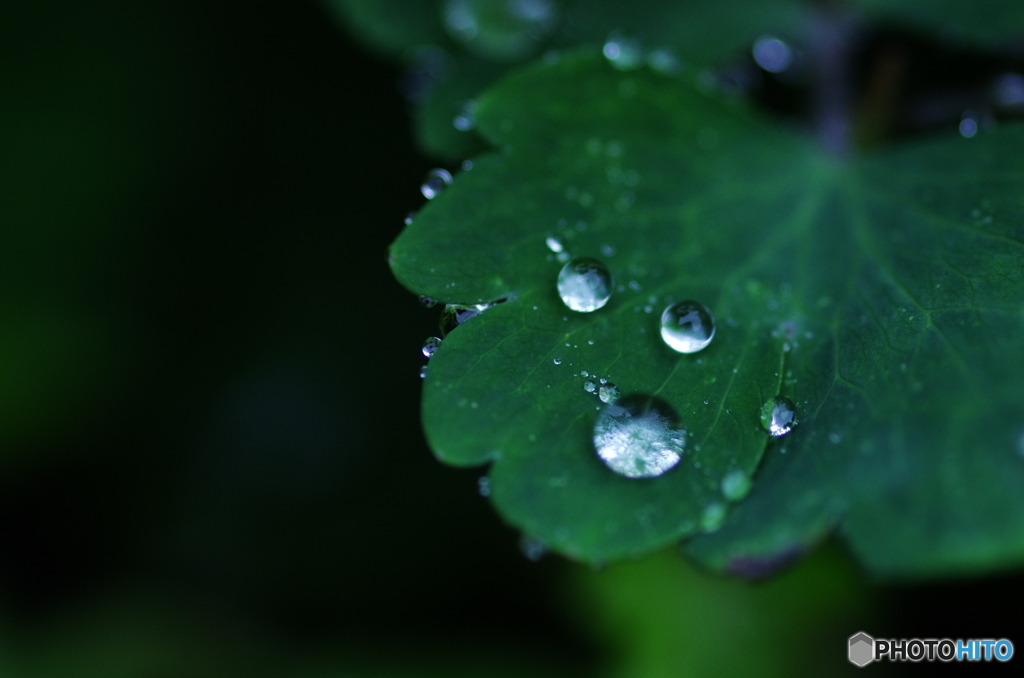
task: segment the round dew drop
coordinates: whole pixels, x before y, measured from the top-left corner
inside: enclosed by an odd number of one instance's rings
[[[583,313],[593,312],[603,307],[609,301],[613,287],[613,279],[607,267],[599,260],[587,257],[579,257],[571,260],[563,267],[558,276],[557,283],[558,292],[564,304],[571,310]]]
[[[688,354],[703,350],[711,341],[715,332],[715,325],[713,317],[708,309],[697,301],[681,301],[670,305],[663,311],[661,318],[661,336],[665,343],[675,351]]]
[[[788,434],[797,423],[795,416],[795,405],[791,400],[783,396],[774,396],[766,401],[761,409],[760,416],[762,426],[774,437],[780,437]]]
[[[442,341],[439,337],[429,337],[424,343],[421,350],[424,357],[431,358],[439,347]]]
[[[751,479],[743,470],[734,470],[727,474],[721,481],[721,491],[724,497],[731,501],[737,501],[746,496],[751,488]]]
[[[430,171],[421,187],[421,192],[425,198],[429,200],[434,198],[442,192],[453,180],[452,175],[446,170],[438,168]]]
[[[678,419],[667,403],[656,398],[640,395],[631,395],[606,406],[599,415],[594,427],[593,440],[597,454],[614,472],[629,478],[647,478],[660,476],[678,464],[685,447],[685,431],[680,428]]]

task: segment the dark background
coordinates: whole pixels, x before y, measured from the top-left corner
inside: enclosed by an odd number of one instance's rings
[[[415,150],[398,68],[357,48],[316,2],[5,2],[0,5],[0,674],[17,676],[434,675],[592,674],[609,654],[564,588],[576,567],[554,556],[532,563],[520,553],[518,533],[505,526],[476,490],[481,471],[441,467],[426,448],[419,425],[420,343],[437,330],[438,310],[427,310],[391,278],[385,255],[407,212],[420,208],[419,182],[434,164]],[[874,612],[848,622],[872,621],[874,635],[1008,637],[1024,643],[1021,616],[1009,600],[1022,589],[1019,575],[963,583],[873,588]]]

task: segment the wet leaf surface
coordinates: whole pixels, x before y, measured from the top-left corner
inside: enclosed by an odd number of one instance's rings
[[[566,555],[596,563],[641,554],[686,537],[691,555],[717,569],[757,576],[798,555],[836,527],[865,564],[880,574],[910,575],[1007,566],[1024,555],[1024,409],[1019,394],[1024,371],[1019,339],[1024,328],[1024,201],[1019,195],[1021,129],[923,142],[861,158],[829,159],[807,138],[763,121],[753,112],[695,88],[689,77],[671,78],[646,70],[620,73],[589,51],[512,76],[479,100],[479,128],[500,151],[480,158],[422,211],[392,247],[391,263],[398,280],[417,293],[447,302],[470,303],[507,299],[451,332],[432,359],[424,390],[423,419],[430,444],[441,460],[458,466],[492,463],[492,500],[509,521]],[[628,479],[613,472],[596,457],[591,432],[603,403],[583,385],[604,377],[623,393],[656,396],[675,408],[688,434],[681,462],[659,478]],[[558,237],[566,254],[602,258],[617,282],[608,305],[592,313],[573,313],[560,301],[555,283],[561,264],[545,243]],[[684,299],[698,300],[713,312],[718,329],[709,347],[689,355],[670,350],[659,336],[659,316],[667,304]],[[759,423],[762,404],[780,393],[795,402],[797,424],[788,436],[772,439]],[[723,491],[723,480],[739,473],[754,476],[746,499]]]

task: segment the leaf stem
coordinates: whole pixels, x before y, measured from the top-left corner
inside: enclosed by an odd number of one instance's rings
[[[853,95],[850,68],[852,52],[858,32],[856,19],[833,2],[824,2],[814,18],[810,36],[809,47],[815,66],[814,118],[818,137],[823,147],[833,155],[841,157],[849,153],[852,146],[852,105]]]

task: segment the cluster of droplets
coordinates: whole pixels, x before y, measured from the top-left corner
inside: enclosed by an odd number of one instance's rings
[[[667,441],[674,429],[663,424],[667,405],[662,403],[652,410],[645,409],[641,415],[624,406],[617,387],[603,379],[599,382],[586,371],[582,371],[584,392],[597,395],[606,405],[595,425],[593,439],[599,457],[616,472],[634,478],[658,476],[674,467],[679,458],[669,464],[669,449],[681,456],[683,447]],[[605,263],[591,257],[576,257],[567,261],[558,274],[556,287],[563,304],[570,310],[581,313],[592,313],[607,305],[615,288],[613,277]],[[693,299],[669,303],[660,315],[660,336],[665,345],[677,353],[692,354],[707,348],[713,340],[716,329],[714,317],[707,307]],[[761,411],[762,425],[771,436],[778,437],[788,434],[796,423],[794,405],[787,397],[775,396],[764,404]],[[749,488],[749,477],[734,475],[723,481],[723,494],[731,499],[744,495]],[[564,252],[563,242],[550,236],[545,243],[551,251],[560,254]],[[640,284],[631,281],[629,288],[640,292]],[[552,361],[557,365],[563,361],[557,357]],[[648,306],[643,309],[649,313],[654,309]]]

